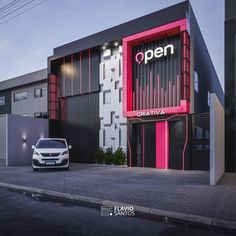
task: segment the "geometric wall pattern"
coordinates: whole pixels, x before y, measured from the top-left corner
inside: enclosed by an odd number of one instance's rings
[[[127,120],[122,114],[122,46],[118,46],[111,49],[106,49],[101,52],[99,85],[100,83],[99,104],[100,130],[99,135],[99,146],[105,150],[109,147],[112,147],[114,152],[118,147],[122,147],[126,154],[127,152]]]

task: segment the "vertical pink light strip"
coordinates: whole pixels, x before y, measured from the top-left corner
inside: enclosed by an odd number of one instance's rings
[[[168,100],[167,91],[166,89],[164,93],[165,99],[165,104],[164,102],[166,108],[168,105]]]
[[[133,98],[133,105],[132,103],[133,107],[133,110],[135,110],[135,93],[134,90],[132,94]]]
[[[157,91],[158,95],[157,93],[158,97],[158,108],[162,107],[161,106],[161,98],[162,94],[161,93],[160,82],[160,78],[159,73],[157,78],[158,82],[157,80],[158,86],[158,90]]]
[[[146,102],[145,91],[145,87],[143,90],[143,109],[146,109]]]
[[[173,106],[176,106],[176,88],[174,83],[172,88],[173,92]]]
[[[147,83],[146,88],[146,109],[150,108],[149,107],[149,86]]]
[[[150,71],[150,84],[149,82],[150,86],[150,108],[153,108],[153,80],[152,71]]]
[[[154,88],[154,93],[153,91],[154,95],[154,108],[156,108],[156,88]]]
[[[164,90],[161,86],[161,98],[160,107],[163,107],[164,105]]]
[[[177,106],[181,105],[180,104],[180,82],[179,75],[177,75],[177,84],[176,88],[177,90],[176,95],[177,93]]]
[[[136,110],[140,109],[139,108],[139,107],[138,104],[139,106],[138,102],[139,98],[138,100],[138,94],[139,90],[138,85],[138,78],[136,78],[136,89],[135,94],[136,92],[136,98],[135,102]]]
[[[144,167],[144,163],[145,153],[145,142],[144,144],[145,138],[145,133],[144,124],[142,124],[142,167]]]
[[[142,89],[141,84],[139,88],[140,90],[140,103],[139,101],[140,110],[143,109],[142,104]]]
[[[156,122],[156,168],[161,169],[168,169],[169,163],[169,132],[168,121],[165,121],[161,122]]]
[[[172,107],[172,97],[173,95],[172,90],[173,92],[172,85],[172,81],[169,81],[169,107]]]

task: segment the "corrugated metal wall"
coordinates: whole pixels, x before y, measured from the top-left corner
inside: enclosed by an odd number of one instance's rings
[[[65,107],[63,108],[65,112],[64,116],[65,120],[61,122],[61,131],[60,136],[67,138],[68,143],[74,146],[70,152],[70,157],[72,162],[83,162],[88,163],[93,162],[93,156],[95,152],[99,145],[99,131],[100,127],[99,112],[99,93],[94,93],[81,96],[77,96],[69,97],[65,99]]]
[[[145,64],[144,61],[140,64],[133,60],[133,110],[150,109],[150,108],[169,107],[176,106],[180,104],[181,94],[181,44],[180,35],[170,37],[166,38],[137,46],[133,48],[133,59],[138,52],[145,52],[150,49],[154,50],[158,47],[164,47],[169,44],[174,45],[174,54],[167,53],[169,55],[156,59],[154,58]]]

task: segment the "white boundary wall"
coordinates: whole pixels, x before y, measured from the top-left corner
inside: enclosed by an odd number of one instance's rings
[[[224,109],[221,104],[216,95],[217,94],[211,94],[210,97],[210,185],[216,185],[217,183],[224,173],[225,169],[225,138],[224,140],[225,132],[224,134],[225,126],[224,113]]]

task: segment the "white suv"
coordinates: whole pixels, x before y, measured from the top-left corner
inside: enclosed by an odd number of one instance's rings
[[[43,138],[38,140],[38,141],[35,147],[33,144],[32,149],[33,149],[32,164],[33,170],[37,170],[41,168],[61,168],[68,169],[69,167],[69,149],[72,149],[71,145],[68,146],[67,143],[66,139],[54,138]]]

